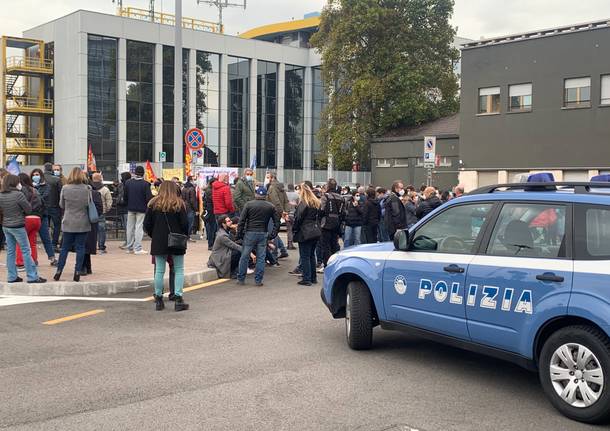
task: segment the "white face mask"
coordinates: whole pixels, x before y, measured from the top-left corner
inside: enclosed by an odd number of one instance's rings
[[[402,190],[400,190],[398,194],[400,195],[398,196],[402,196],[400,197],[404,196],[405,192],[404,189]]]
[[[251,175],[246,175],[246,179],[249,183],[250,182],[253,180],[253,176]]]

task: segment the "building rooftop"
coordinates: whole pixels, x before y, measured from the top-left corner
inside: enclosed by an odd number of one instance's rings
[[[264,36],[267,37],[282,33],[316,28],[320,26],[321,16],[313,16],[302,19],[270,24],[262,26],[252,29],[238,35],[243,38],[250,39],[256,38]]]
[[[382,141],[391,138],[411,140],[416,139],[422,139],[426,136],[436,136],[459,135],[459,114],[455,114],[450,116],[444,117],[421,125],[416,127],[404,128],[397,128],[390,131],[380,138],[376,139],[376,141]]]
[[[521,33],[479,40],[461,45],[463,50],[487,46],[521,41],[531,39],[556,36],[571,33],[591,30],[601,28],[606,28],[610,27],[610,19],[596,21],[553,28],[532,31],[525,33]]]

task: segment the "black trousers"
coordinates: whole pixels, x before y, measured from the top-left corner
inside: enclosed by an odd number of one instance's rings
[[[362,227],[363,239],[364,239],[363,243],[368,244],[375,243],[377,242],[378,232],[378,226],[376,225],[366,225]]]
[[[322,252],[322,257],[323,263],[326,267],[327,262],[331,255],[339,251],[340,247],[338,240],[339,232],[335,230],[328,230],[322,229],[322,235],[320,239],[321,248]]]

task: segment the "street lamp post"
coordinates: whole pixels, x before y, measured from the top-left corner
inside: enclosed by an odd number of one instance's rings
[[[182,0],[175,0],[175,34],[174,53],[175,55],[174,74],[174,153],[173,158],[175,167],[183,163],[183,141],[182,137],[183,129],[182,101],[183,97],[182,86]]]

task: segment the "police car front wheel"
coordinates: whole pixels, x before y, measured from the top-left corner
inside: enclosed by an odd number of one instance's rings
[[[347,341],[350,348],[357,350],[362,350],[369,349],[372,344],[373,320],[372,300],[368,289],[363,283],[356,281],[352,281],[347,285],[346,302],[346,312],[345,320]]]
[[[595,328],[587,326],[571,326],[562,329],[551,335],[542,348],[539,364],[539,375],[544,391],[556,409],[571,419],[589,423],[606,423],[610,418],[610,339],[603,333]]]

